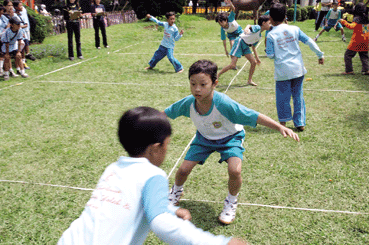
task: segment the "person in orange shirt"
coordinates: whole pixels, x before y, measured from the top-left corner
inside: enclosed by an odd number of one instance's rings
[[[358,52],[362,63],[362,75],[369,75],[369,65],[368,61],[369,59],[368,55],[369,47],[368,49],[369,35],[369,22],[367,14],[367,9],[364,3],[359,3],[355,5],[354,12],[354,18],[352,23],[350,23],[345,20],[340,19],[339,21],[346,27],[354,30],[351,39],[344,56],[345,66],[345,72],[342,73],[343,75],[354,74],[352,63],[352,59]]]

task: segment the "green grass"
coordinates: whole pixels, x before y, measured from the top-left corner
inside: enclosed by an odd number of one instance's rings
[[[224,55],[218,24],[199,18],[181,16],[180,28],[185,28],[184,37],[176,43],[175,56],[185,68],[184,73],[178,75],[165,57],[152,72],[143,70],[160,43],[163,33],[154,29],[150,21],[107,27],[109,49],[95,50],[93,29],[82,29],[82,51],[85,58],[81,64],[65,68],[80,61],[49,57],[30,63],[29,79],[18,78],[0,82],[0,179],[93,188],[106,167],[125,153],[118,143],[116,133],[117,122],[123,111],[136,106],[150,106],[163,110],[172,103],[190,94],[188,83],[188,67],[198,59],[212,59],[221,68],[231,62]],[[277,132],[261,126],[254,129],[246,127],[245,148],[242,177],[243,181],[239,202],[302,208],[349,211],[369,213],[368,197],[369,85],[368,78],[360,75],[361,65],[359,58],[354,57],[354,70],[357,75],[349,76],[340,75],[344,70],[343,55],[348,44],[342,42],[338,33],[332,31],[322,35],[317,43],[326,56],[324,67],[320,66],[314,53],[305,45],[301,45],[308,77],[313,79],[304,83],[304,93],[307,109],[307,129],[299,134],[301,142],[285,139]],[[195,168],[185,185],[185,199],[179,205],[191,211],[195,225],[213,233],[241,237],[254,244],[369,244],[369,228],[368,215],[318,212],[239,205],[235,222],[227,227],[216,222],[226,195],[228,178],[226,164],[217,164],[219,156],[216,152],[203,165]],[[65,229],[79,216],[92,192],[40,185],[0,182],[0,244],[55,244]],[[255,69],[254,81],[260,85],[256,88],[246,86],[249,64],[236,77],[237,71],[229,71],[221,77],[217,91],[225,92],[231,80],[235,78],[227,94],[235,100],[277,120],[274,90],[273,61],[265,58],[263,41],[257,49],[263,63]],[[162,167],[168,174],[197,130],[187,117],[171,121],[174,131],[166,160]],[[310,38],[315,36],[313,20],[297,24]],[[44,44],[67,44],[67,38],[65,34],[47,38]],[[145,244],[162,244],[154,234],[150,234]],[[243,57],[238,64],[240,69],[246,61]],[[238,21],[243,27],[252,21]],[[351,37],[351,32],[345,28],[346,37]],[[170,185],[175,180],[171,174]],[[202,202],[197,200],[207,200],[216,202]],[[293,128],[291,122],[286,125]]]

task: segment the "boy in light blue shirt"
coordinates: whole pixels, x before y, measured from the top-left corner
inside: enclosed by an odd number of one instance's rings
[[[303,63],[301,51],[299,45],[299,41],[300,41],[308,45],[313,52],[315,52],[319,59],[319,65],[324,63],[323,53],[316,44],[316,43],[296,26],[290,26],[283,23],[286,13],[286,8],[284,4],[276,3],[270,8],[270,16],[273,28],[267,35],[266,48],[266,53],[269,58],[274,59],[275,73],[274,77],[276,81],[276,103],[279,121],[282,125],[286,125],[287,121],[293,120],[294,124],[298,131],[302,131],[305,129],[306,121],[306,110],[303,95],[303,82],[304,76],[307,72]],[[292,118],[290,101],[292,95],[294,107],[294,113]]]
[[[259,58],[256,50],[256,46],[261,38],[261,33],[266,30],[269,30],[271,27],[269,16],[262,15],[264,16],[259,17],[258,21],[258,25],[248,25],[245,29],[244,33],[240,34],[236,39],[230,53],[231,57],[231,63],[223,68],[218,74],[218,78],[224,73],[236,67],[238,59],[244,56],[250,63],[249,75],[247,85],[257,86],[257,84],[252,81],[252,77],[255,70],[256,64],[260,64],[261,62]],[[254,53],[254,57],[250,48],[251,47]]]
[[[153,69],[160,60],[167,56],[169,60],[173,66],[175,70],[175,72],[179,73],[184,72],[183,67],[179,61],[174,57],[173,53],[174,51],[175,41],[178,41],[182,36],[184,32],[182,29],[179,33],[177,26],[173,23],[175,23],[175,13],[173,12],[166,13],[167,22],[162,22],[158,20],[154,17],[149,14],[148,13],[146,17],[159,25],[164,27],[164,33],[163,38],[161,44],[149,63],[149,67],[144,68],[147,70]]]
[[[58,245],[113,245],[117,244],[142,245],[151,229],[162,241],[174,245],[200,244],[209,245],[247,245],[240,240],[220,235],[216,236],[197,228],[190,222],[191,216],[188,210],[169,205],[168,198],[168,181],[165,172],[159,168],[164,160],[168,147],[172,130],[169,122],[164,113],[149,107],[137,107],[124,113],[119,122],[118,135],[121,144],[128,153],[130,157],[120,157],[118,161],[110,165],[106,168],[80,217],[72,223],[59,240]]]
[[[183,186],[193,168],[198,164],[202,165],[213,151],[219,152],[221,156],[219,163],[226,161],[228,165],[228,173],[229,177],[228,186],[228,195],[224,202],[224,207],[219,217],[219,221],[225,224],[229,224],[234,221],[236,213],[238,194],[242,185],[241,170],[244,149],[243,142],[245,136],[244,125],[255,127],[260,124],[276,130],[280,132],[284,137],[288,136],[299,142],[299,137],[291,130],[279,124],[272,119],[260,113],[246,107],[234,101],[224,94],[214,91],[215,87],[218,85],[217,74],[217,65],[211,61],[205,60],[199,60],[190,67],[189,72],[190,87],[192,95],[188,96],[183,99],[176,102],[170,106],[164,111],[166,115],[172,119],[182,116],[190,117],[197,129],[196,136],[190,147],[183,162],[177,172],[175,178],[175,183],[171,189],[169,197],[169,201],[174,205],[178,205],[180,199],[183,193]]]
[[[235,19],[235,8],[231,1],[232,0],[226,0],[225,3],[229,6],[230,6],[231,10],[230,14],[226,13],[223,12],[218,14],[215,19],[215,20],[221,27],[221,39],[223,42],[223,44],[227,58],[229,55],[226,43],[226,35],[229,39],[230,45],[230,49],[232,49],[235,39],[240,36],[239,35],[243,33],[242,27],[239,25]]]

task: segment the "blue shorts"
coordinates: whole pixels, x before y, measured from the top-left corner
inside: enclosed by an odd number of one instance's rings
[[[249,46],[239,37],[235,41],[230,52],[230,55],[235,57],[240,58],[245,55],[252,53],[252,52]]]
[[[335,24],[332,25],[328,23],[328,26],[324,26],[324,30],[327,32],[329,32],[331,28],[333,28]],[[342,29],[342,25],[339,23],[338,22],[335,30],[338,31],[341,29]]]
[[[244,130],[243,130],[233,135],[231,135],[223,139],[217,140],[209,140],[205,138],[197,131],[196,136],[189,149],[184,159],[190,161],[198,161],[200,165],[204,164],[204,163],[211,153],[215,152],[219,152],[221,156],[219,163],[227,160],[231,157],[237,157],[243,160],[243,153],[245,150],[242,144],[245,136]]]

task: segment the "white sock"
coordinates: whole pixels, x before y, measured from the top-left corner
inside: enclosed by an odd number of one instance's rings
[[[9,76],[9,71],[5,71],[4,74],[5,76]]]
[[[25,70],[23,69],[24,70],[20,70],[20,74],[23,75],[25,74]]]
[[[4,60],[0,60],[0,70],[3,71]]]
[[[22,59],[22,62],[25,63],[26,63],[26,59]]]
[[[16,70],[19,71],[21,70],[20,67],[17,67]]]
[[[234,196],[229,193],[227,199],[228,197],[228,200],[232,203],[238,202],[237,201],[237,200],[239,193],[235,196]]]
[[[11,68],[10,67],[9,72],[13,72],[13,69]]]
[[[178,187],[175,183],[173,186],[173,191],[175,192],[182,189],[183,187],[183,185],[179,186]]]

